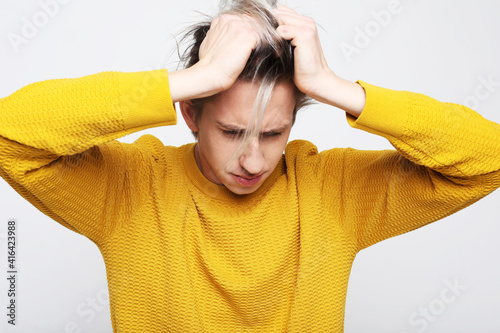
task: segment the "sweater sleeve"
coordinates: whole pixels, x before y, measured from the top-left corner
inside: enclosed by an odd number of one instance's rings
[[[155,71],[127,73],[107,72],[74,79],[47,80],[29,85],[0,100],[0,175],[20,194],[40,210],[66,227],[86,236],[97,244],[109,236],[120,222],[121,217],[128,214],[124,210],[134,206],[141,197],[140,185],[147,177],[154,159],[144,146],[139,144],[123,144],[113,139],[147,128],[177,123],[175,109],[170,97],[166,70]]]
[[[346,149],[342,151],[342,226],[353,236],[360,250],[388,238],[410,231],[447,216],[475,202],[500,187],[500,125],[485,119],[473,110],[461,105],[440,102],[421,94],[395,91],[374,86],[360,81],[367,94],[366,106],[358,119],[347,116],[348,123],[353,127],[386,137],[397,150],[365,151]],[[324,173],[332,175],[327,163]]]

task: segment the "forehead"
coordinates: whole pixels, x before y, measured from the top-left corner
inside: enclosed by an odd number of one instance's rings
[[[215,121],[243,128],[248,124],[252,116],[252,112],[258,97],[258,91],[261,84],[248,82],[238,82],[229,89],[209,99],[204,106],[204,117],[210,118]],[[293,115],[293,111],[295,107],[295,87],[292,82],[285,82],[276,84],[271,94],[271,98],[262,120],[262,124],[263,128],[270,127],[281,127],[292,123]]]

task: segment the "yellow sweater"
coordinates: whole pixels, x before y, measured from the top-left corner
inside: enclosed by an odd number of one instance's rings
[[[135,73],[108,72],[76,79],[52,80],[32,84],[0,100],[0,175],[24,197],[44,213],[63,225],[89,238],[100,248],[107,270],[113,332],[342,332],[347,285],[352,263],[358,251],[384,239],[404,233],[446,216],[471,204],[500,186],[500,126],[483,118],[467,107],[439,102],[420,94],[392,91],[360,82],[367,92],[366,108],[358,119],[348,118],[350,126],[387,137],[398,151],[359,151],[351,149],[334,149],[318,153],[314,145],[305,141],[290,142],[276,170],[256,193],[240,197],[208,181],[196,166],[192,144],[179,147],[165,146],[153,136],[145,135],[131,145],[113,140],[129,133],[156,126],[175,124],[176,114],[169,93],[167,71],[160,70]]]

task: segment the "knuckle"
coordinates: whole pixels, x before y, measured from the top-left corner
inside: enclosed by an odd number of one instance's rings
[[[316,35],[318,30],[317,31],[317,26],[314,20],[312,19],[307,22],[308,23],[304,26],[304,30],[307,35],[312,36]]]
[[[307,17],[306,15],[305,20],[305,21],[308,25],[316,27],[314,26],[316,26],[316,22],[315,21],[312,17]]]
[[[218,19],[219,23],[222,25],[226,25],[230,24],[235,21],[233,15],[226,14],[222,14]]]

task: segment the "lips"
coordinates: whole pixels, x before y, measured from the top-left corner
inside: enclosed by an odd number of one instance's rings
[[[261,179],[263,175],[263,174],[251,177],[245,177],[233,174],[232,175],[236,182],[237,182],[241,185],[246,186],[253,186],[257,184]]]

